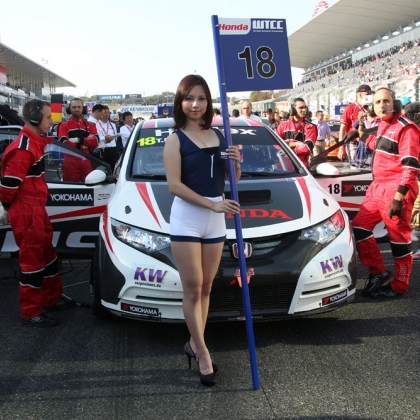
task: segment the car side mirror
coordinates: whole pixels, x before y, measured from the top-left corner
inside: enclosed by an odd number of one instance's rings
[[[107,179],[107,177],[106,173],[101,170],[97,169],[91,172],[86,176],[85,180],[85,184],[91,186],[92,186],[104,183]]]
[[[332,176],[336,176],[340,174],[339,170],[334,166],[328,163],[325,162],[320,164],[316,167],[316,172],[321,175]]]

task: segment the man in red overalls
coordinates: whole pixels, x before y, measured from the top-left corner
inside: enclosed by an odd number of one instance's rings
[[[50,327],[57,325],[57,320],[49,316],[45,312],[76,307],[76,302],[62,294],[62,285],[58,272],[58,262],[55,250],[52,244],[53,229],[45,208],[48,195],[48,188],[44,178],[45,167],[44,158],[44,150],[47,144],[52,143],[52,138],[44,136],[53,125],[50,103],[34,99],[27,101],[23,108],[24,127],[21,131],[19,137],[8,146],[2,158],[2,176],[0,186],[0,199],[3,205],[2,212],[2,220],[7,223],[7,217],[10,222],[16,243],[19,248],[19,263],[21,270],[21,276],[19,288],[20,295],[21,321],[21,326]]]
[[[308,169],[309,167],[309,163],[312,152],[318,136],[317,126],[307,119],[308,108],[303,98],[295,98],[291,104],[290,115],[290,119],[282,122],[277,126],[276,131],[279,136],[288,143],[289,147],[292,148],[297,156]]]
[[[72,147],[77,148],[90,155],[94,149],[98,146],[99,138],[95,124],[85,120],[83,116],[84,112],[84,105],[82,100],[78,98],[73,98],[69,105],[69,111],[72,116],[69,120],[59,125],[58,132],[58,139],[62,142]],[[92,165],[88,159],[82,160],[78,157],[75,157],[70,154],[65,154],[62,168],[63,172],[63,181],[78,182],[84,183],[86,177],[92,170]]]
[[[394,93],[386,88],[379,88],[373,98],[374,112],[380,119],[376,136],[371,135],[366,141],[366,145],[374,150],[372,170],[374,180],[369,187],[360,210],[352,222],[356,241],[357,250],[362,264],[368,267],[370,272],[369,279],[362,293],[363,296],[393,298],[401,295],[407,292],[412,268],[411,229],[410,222],[413,205],[418,193],[417,175],[419,171],[420,143],[419,145],[420,130],[413,122],[404,116],[395,101]],[[391,249],[395,265],[395,275],[391,282],[392,273],[385,268],[384,261],[372,232],[373,228],[380,220],[384,222],[389,233]]]

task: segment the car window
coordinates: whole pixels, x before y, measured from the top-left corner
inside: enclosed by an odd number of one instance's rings
[[[105,173],[110,174],[111,172],[109,165],[104,163],[85,153],[81,152],[76,149],[72,150],[63,146],[59,142],[54,142],[47,145],[44,152],[45,168],[45,181],[48,183],[55,183],[59,182],[77,184],[84,184],[86,176],[95,169],[102,169]]]
[[[256,175],[262,173],[275,176],[280,175],[294,176],[298,174],[300,168],[295,159],[291,157],[290,152],[284,149],[282,145],[271,132],[264,127],[231,127],[232,139],[233,144],[239,148],[241,155],[241,164],[242,172]],[[139,129],[135,146],[135,152],[131,167],[130,175],[133,177],[150,176],[159,176],[164,177],[165,173],[163,161],[163,149],[167,136],[172,133],[172,130],[153,129]]]

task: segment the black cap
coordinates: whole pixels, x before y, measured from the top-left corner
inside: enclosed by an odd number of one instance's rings
[[[370,86],[368,85],[360,85],[357,89],[356,93],[363,92],[369,93],[367,94],[373,93]]]

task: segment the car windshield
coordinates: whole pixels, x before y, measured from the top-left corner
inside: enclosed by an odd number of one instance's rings
[[[290,151],[284,149],[273,133],[265,127],[261,126],[253,127],[231,127],[232,139],[233,144],[239,148],[241,155],[241,166],[243,177],[248,176],[252,177],[265,176],[275,177],[290,176],[297,176],[301,171],[301,167],[297,160]],[[139,129],[135,145],[135,152],[131,167],[131,177],[136,178],[146,178],[165,179],[165,171],[163,161],[163,148],[167,137],[173,130],[163,130],[155,128],[151,129]]]

